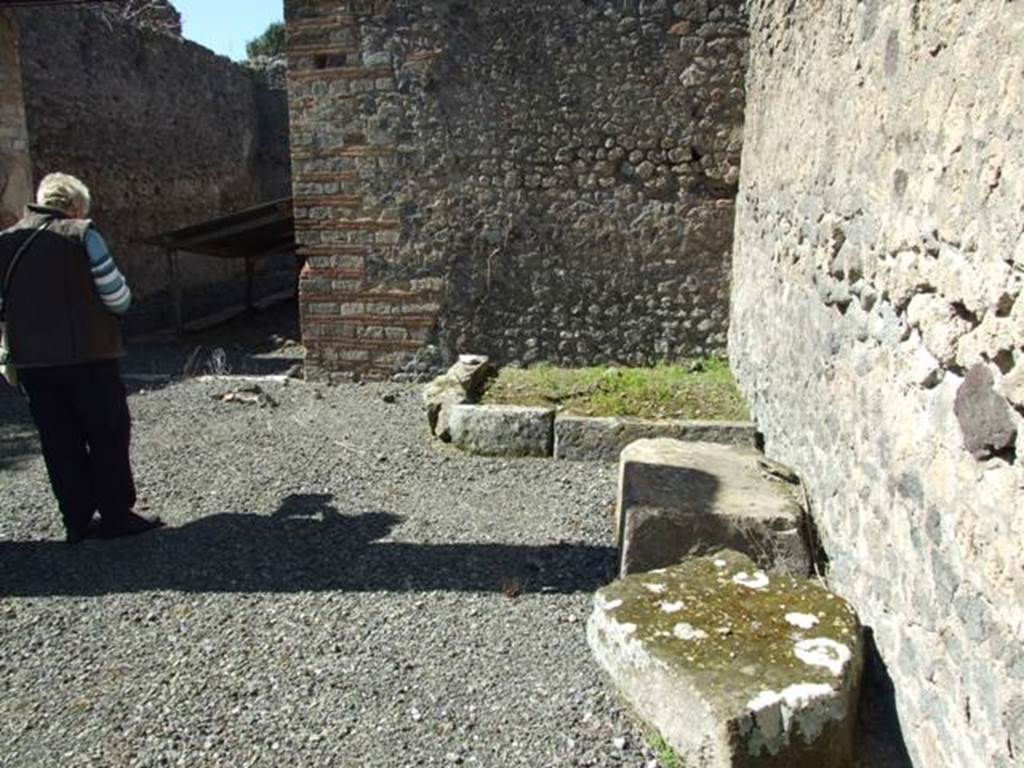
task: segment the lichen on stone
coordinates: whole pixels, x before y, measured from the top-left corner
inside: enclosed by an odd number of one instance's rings
[[[819,623],[818,617],[814,615],[796,612],[790,612],[785,615],[786,621],[792,625],[801,629],[810,629]]]
[[[827,668],[835,676],[840,675],[851,657],[851,652],[848,646],[825,637],[815,637],[797,642],[794,648],[795,655],[807,665]]]
[[[710,558],[699,558],[659,573],[656,593],[647,573],[625,578],[600,591],[597,606],[615,603],[614,622],[635,625],[632,637],[648,646],[650,654],[682,665],[720,695],[733,700],[735,707],[744,707],[751,698],[751,679],[756,680],[760,690],[782,691],[796,684],[835,685],[834,667],[849,663],[849,648],[859,645],[859,623],[852,609],[816,583],[789,576],[773,576],[765,586],[754,589],[743,584],[758,573],[745,555],[726,550]],[[816,660],[824,662],[822,639],[848,650],[846,656],[830,658],[830,666],[808,664],[796,655],[797,643],[815,639]],[[786,619],[794,613],[818,618],[812,637]],[[665,611],[664,604],[684,606],[678,611]]]
[[[751,589],[762,589],[768,586],[770,581],[767,575],[762,571],[758,570],[751,574],[744,571],[739,572],[732,577],[732,582]]]

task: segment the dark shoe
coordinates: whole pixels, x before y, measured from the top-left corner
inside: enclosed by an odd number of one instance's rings
[[[97,533],[98,538],[105,539],[110,539],[141,534],[164,526],[163,522],[159,517],[147,518],[129,511],[123,518],[112,524],[101,521]]]
[[[94,537],[98,533],[99,527],[94,521],[90,521],[90,523],[83,527],[70,528],[66,530],[66,535],[65,539],[67,544],[72,546],[78,544],[88,538]]]

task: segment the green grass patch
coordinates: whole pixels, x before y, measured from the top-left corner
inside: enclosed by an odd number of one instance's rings
[[[590,367],[586,368],[560,368],[544,364],[525,369],[504,367],[489,386],[483,398],[482,403],[557,407],[568,413],[587,416],[624,416],[653,419],[748,420],[749,413],[726,361],[715,358],[644,368]]]
[[[664,739],[659,733],[652,733],[647,738],[648,744],[655,753],[660,768],[685,768],[684,764],[673,749]]]

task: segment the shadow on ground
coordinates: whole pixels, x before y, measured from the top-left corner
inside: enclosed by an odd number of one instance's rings
[[[24,398],[0,379],[0,471],[7,471],[13,469],[22,463],[38,456],[40,451],[37,434]]]
[[[303,361],[304,353],[299,341],[301,334],[299,327],[297,301],[290,299],[262,309],[255,309],[199,331],[190,331],[179,337],[169,333],[133,338],[128,341],[128,354],[122,363],[122,372],[127,377],[147,376],[185,377],[197,375],[262,375],[283,374]]]
[[[861,760],[858,764],[859,768],[912,768],[912,763],[903,737],[897,709],[895,685],[875,643],[873,631],[870,627],[864,627],[865,665],[858,714],[858,741]]]
[[[382,541],[402,520],[389,513],[340,514],[326,495],[290,495],[273,515],[217,514],[178,527],[162,529],[133,539],[87,541],[72,548],[59,541],[0,542],[0,596],[99,595],[157,590],[192,592],[427,591],[503,592],[509,595],[536,592],[568,593],[594,591],[609,580],[614,564],[614,549],[584,545],[424,544]]]

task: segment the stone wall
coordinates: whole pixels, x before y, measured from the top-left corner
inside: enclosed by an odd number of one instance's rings
[[[439,350],[434,365],[461,351],[485,352],[504,362],[639,363],[724,351],[728,309],[729,258],[741,136],[746,29],[741,0],[669,3],[664,0],[531,0],[527,2],[439,0],[288,0],[289,83],[297,225],[308,261],[301,288],[308,371],[352,370],[381,375],[416,369],[413,357],[428,344]]]
[[[93,216],[126,274],[137,298],[129,323],[134,328],[170,323],[170,298],[166,260],[161,250],[142,243],[145,238],[290,193],[286,94],[267,91],[256,74],[193,43],[138,27],[92,10],[64,7],[20,11],[22,70],[28,126],[35,178],[57,169],[82,177],[94,194]],[[244,292],[242,261],[193,256],[186,259],[186,310],[195,315],[240,300]]]
[[[815,516],[831,561],[830,579],[870,626],[897,688],[898,715],[915,765],[926,768],[1022,765],[1024,759],[1024,467],[1024,110],[1024,5],[998,0],[970,3],[828,0],[808,3],[756,0],[751,5],[751,56],[733,275],[730,355],[765,436],[768,455],[796,467],[808,483]]]
[[[31,168],[20,71],[17,21],[10,12],[0,12],[0,228],[8,227],[20,218],[24,205],[31,199],[32,187]]]

